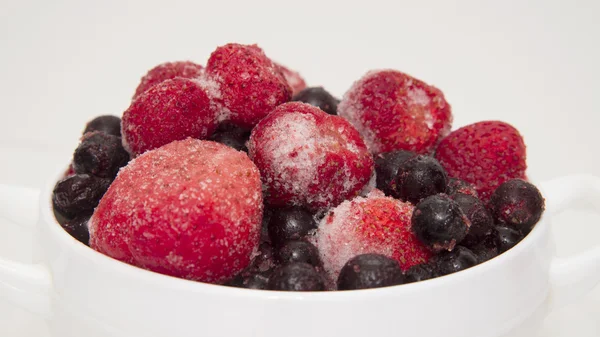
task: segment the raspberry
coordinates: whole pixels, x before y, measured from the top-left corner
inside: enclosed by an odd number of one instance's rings
[[[201,75],[203,68],[202,66],[189,61],[177,61],[175,62],[168,62],[160,64],[148,71],[146,75],[141,80],[133,97],[135,99],[153,86],[166,80],[173,79],[177,77],[188,78],[190,79],[199,77]]]
[[[492,192],[505,181],[514,178],[525,178],[526,162],[526,149],[522,137],[516,129],[507,123],[496,121],[485,121],[466,126],[454,131],[439,143],[435,156],[446,170],[449,176],[459,178],[473,185],[479,194],[481,200],[487,201]]]
[[[213,99],[222,105],[225,110],[225,118],[229,119],[231,123],[244,127],[251,127],[255,125],[277,106],[290,100],[292,92],[279,67],[270,60],[258,46],[253,45],[228,44],[218,48],[211,54],[206,67],[206,76],[217,84],[217,89],[213,90]]]
[[[134,157],[144,152],[161,146],[176,140],[182,140],[189,137],[204,139],[210,136],[216,128],[218,111],[210,102],[206,92],[196,81],[182,78],[167,80],[151,88],[135,99],[129,108],[124,113],[122,120],[123,145]]]
[[[408,75],[394,70],[381,70],[369,72],[354,84],[344,96],[338,107],[338,114],[347,119],[358,129],[364,138],[371,152],[375,154],[397,150],[407,150],[419,153],[427,153],[431,152],[440,139],[450,131],[452,120],[451,109],[440,90]]]
[[[262,216],[261,182],[258,170],[245,154],[218,143],[191,139],[176,141],[140,156],[122,169],[96,209],[90,221],[90,245],[93,249],[119,260],[160,273],[193,280],[215,283],[224,283],[247,267],[258,248]]]
[[[280,64],[276,63],[292,91],[292,95],[295,95],[306,88],[307,86],[305,81],[298,72],[292,70]]]
[[[430,259],[430,253],[426,247],[418,241],[411,228],[411,218],[414,207],[410,204],[385,196],[380,191],[375,190],[366,197],[359,197],[343,203],[330,211],[322,221],[315,236],[311,239],[319,249],[325,270],[329,273],[330,277],[335,280],[343,266],[352,258],[358,255],[369,253],[381,254],[392,258],[399,262],[401,269],[406,270],[414,265],[425,263]]]
[[[269,204],[277,206],[303,206],[313,209],[319,209],[337,205],[346,199],[357,195],[369,180],[373,169],[373,160],[358,132],[345,120],[337,116],[329,115],[317,108],[304,103],[290,102],[278,107],[255,127],[248,143],[249,155],[259,168],[266,191],[266,199]]]

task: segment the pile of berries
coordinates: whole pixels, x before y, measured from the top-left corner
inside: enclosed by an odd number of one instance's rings
[[[56,218],[69,234],[96,251],[141,268],[186,279],[245,288],[290,291],[348,290],[383,287],[420,281],[457,272],[489,260],[515,246],[532,230],[544,211],[544,200],[537,188],[526,180],[526,149],[520,133],[509,124],[498,121],[479,122],[451,131],[452,111],[441,90],[396,70],[371,71],[354,83],[340,101],[321,87],[308,87],[298,73],[270,60],[257,45],[229,44],[215,49],[204,67],[189,61],[164,63],[150,70],[143,78],[122,118],[102,115],[88,123],[67,173],[56,185],[52,199]]]

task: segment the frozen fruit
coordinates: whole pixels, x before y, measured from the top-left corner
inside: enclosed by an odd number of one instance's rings
[[[301,207],[286,207],[288,208],[274,209],[268,225],[269,236],[273,245],[280,246],[288,241],[301,239],[317,228],[317,223],[312,213]]]
[[[436,194],[445,192],[447,181],[447,175],[443,167],[433,157],[422,155],[417,155],[402,162],[399,166],[391,191],[393,197],[416,204],[424,198]]]
[[[202,66],[189,61],[178,61],[174,62],[168,62],[160,64],[149,70],[145,76],[141,80],[132,99],[136,98],[153,86],[158,84],[166,80],[173,79],[177,77],[193,79],[198,77],[201,75],[203,68]]]
[[[221,104],[225,110],[226,118],[232,123],[244,127],[252,127],[279,105],[290,100],[292,92],[279,67],[272,62],[257,45],[244,45],[231,43],[217,48],[211,55],[207,63],[205,75],[212,79],[216,84],[217,88],[212,95],[212,98]]]
[[[499,254],[503,253],[513,247],[523,239],[523,235],[518,231],[512,228],[507,227],[503,226],[498,226],[494,228],[493,238],[494,236],[496,246]]]
[[[528,233],[539,220],[545,208],[544,199],[538,189],[532,184],[520,179],[512,179],[505,182],[494,191],[490,200],[490,206],[494,217],[497,223],[513,227],[523,233]]]
[[[431,152],[440,139],[450,131],[452,120],[451,109],[440,90],[408,75],[394,70],[380,70],[369,72],[354,84],[346,93],[338,106],[338,114],[347,119],[358,129],[364,138],[370,150],[375,154],[397,150],[408,150],[420,153],[427,153]]]
[[[325,280],[322,275],[318,273],[314,267],[306,263],[299,262],[288,264],[279,268],[274,271],[269,280],[268,289],[272,290],[287,291],[322,291],[326,290]]]
[[[160,273],[188,279],[214,283],[223,283],[232,278],[249,265],[251,258],[255,256],[259,243],[262,215],[262,199],[260,178],[258,170],[245,154],[218,143],[193,139],[174,142],[139,156],[121,171],[97,207],[90,222],[90,246],[95,250],[122,261]]]
[[[73,165],[75,173],[84,174],[89,174],[105,178],[114,179],[119,169],[127,164],[130,158],[129,153],[123,148],[121,139],[122,138],[99,131],[86,133],[82,138],[80,143],[73,155]]]
[[[450,274],[467,269],[474,266],[478,263],[478,257],[470,250],[462,246],[458,246],[452,251],[445,251],[436,256],[435,262],[435,271],[441,275],[446,275]]]
[[[77,216],[73,219],[65,219],[59,222],[62,228],[70,235],[85,245],[89,245],[89,239],[88,222],[90,218],[91,214],[90,213]]]
[[[446,194],[453,196],[458,193],[465,194],[478,198],[478,194],[474,187],[470,184],[463,180],[456,178],[449,178],[449,180],[446,189]]]
[[[90,132],[96,131],[100,131],[110,135],[121,137],[121,120],[119,117],[110,115],[103,115],[93,119],[87,124],[83,134]]]
[[[292,95],[295,95],[300,92],[306,88],[306,83],[299,73],[288,68],[280,64],[276,64],[280,69],[285,79],[290,87],[292,91]]]
[[[462,211],[457,203],[448,196],[444,194],[438,194],[426,198],[417,204],[412,215],[412,227],[418,239],[424,244],[434,251],[453,250],[456,244],[460,243],[466,235],[471,225],[469,220]]]
[[[469,125],[454,131],[440,142],[436,150],[435,156],[446,170],[449,176],[459,178],[473,185],[483,201],[487,201],[492,192],[505,181],[514,178],[524,178],[526,167],[526,149],[522,137],[516,129],[507,123],[496,121],[486,121]]]
[[[300,206],[317,209],[333,206],[358,194],[370,179],[373,169],[373,160],[358,132],[345,120],[337,116],[328,115],[316,107],[301,102],[291,102],[279,106],[254,128],[248,143],[249,155],[260,170],[265,189],[265,200],[272,206]]]
[[[218,127],[214,134],[209,139],[223,144],[233,148],[239,151],[247,152],[246,142],[248,141],[251,132],[245,129],[234,126],[227,123],[221,123]]]
[[[276,266],[274,255],[274,250],[271,244],[266,242],[262,242],[259,247],[258,251],[252,262],[250,266],[246,268],[246,271],[256,273],[265,272],[272,269]]]
[[[403,274],[397,261],[384,255],[376,254],[362,254],[350,259],[341,270],[338,278],[337,285],[337,290],[348,290],[378,288],[402,284],[404,280]]]
[[[435,271],[433,267],[429,264],[420,264],[411,267],[406,271],[404,275],[404,279],[405,283],[410,283],[422,281],[436,277]]]
[[[322,265],[317,248],[312,244],[308,242],[296,240],[297,241],[289,241],[279,248],[275,254],[276,260],[279,264],[283,265],[295,262],[302,262],[307,263],[315,267],[318,267]]]
[[[380,191],[375,190],[366,197],[358,197],[344,202],[329,212],[321,222],[315,236],[310,238],[315,244],[319,250],[325,269],[333,280],[337,279],[339,272],[346,262],[355,256],[368,253],[382,254],[397,260],[404,271],[414,265],[427,262],[430,256],[430,252],[416,237],[411,228],[412,205],[383,195]]]
[[[334,97],[322,87],[310,87],[312,88],[307,88],[298,93],[293,96],[292,101],[297,101],[306,103],[314,106],[319,108],[325,112],[332,115],[337,115],[337,110],[338,100]]]
[[[471,195],[461,193],[457,193],[451,196],[451,197],[459,206],[465,215],[470,221],[471,225],[467,234],[461,244],[468,247],[471,247],[484,240],[492,231],[494,223],[491,215],[483,203],[477,198]]]
[[[375,158],[376,182],[376,187],[389,196],[395,194],[396,186],[396,182],[399,166],[407,160],[417,155],[413,152],[401,150],[396,151],[388,152],[378,154]]]
[[[91,214],[110,185],[111,181],[110,179],[98,177],[86,174],[76,174],[60,180],[55,186],[53,191],[52,200],[54,209],[62,215],[70,219],[78,216]]]
[[[177,78],[164,81],[145,92],[134,100],[131,105],[124,113],[122,121],[123,145],[134,157],[144,152],[161,146],[176,140],[182,140],[189,137],[201,139],[207,139],[216,128],[218,111],[210,101],[204,88],[192,79]]]

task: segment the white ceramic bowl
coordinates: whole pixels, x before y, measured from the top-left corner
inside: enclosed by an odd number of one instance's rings
[[[553,215],[581,199],[593,200],[600,205],[600,178],[588,176],[563,177],[540,185],[546,200],[547,210],[541,221],[523,241],[505,254],[465,271],[427,281],[393,287],[356,291],[309,293],[278,292],[240,289],[183,280],[143,270],[117,261],[96,252],[72,238],[54,220],[51,208],[51,193],[58,175],[51,178],[42,192],[16,187],[0,186],[0,217],[25,225],[37,223],[33,240],[35,264],[26,264],[0,259],[0,295],[46,318],[52,337],[153,337],[232,336],[291,337],[371,336],[460,337],[530,336],[549,310],[591,290],[600,279],[600,247],[596,247],[579,256],[556,259],[550,233],[550,221]]]

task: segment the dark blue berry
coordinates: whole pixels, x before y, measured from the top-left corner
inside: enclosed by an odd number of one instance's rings
[[[83,174],[88,174],[104,178],[114,179],[120,168],[128,163],[130,157],[127,151],[123,148],[121,138],[116,136],[97,131],[88,133],[83,136],[81,142],[74,153],[73,160],[73,167],[76,173]]]
[[[544,200],[539,190],[532,184],[520,179],[513,179],[503,183],[495,190],[490,199],[490,206],[492,214],[497,224],[506,225],[518,230],[524,234],[529,233],[533,227],[539,220],[545,208]]]
[[[448,178],[446,172],[439,162],[433,157],[422,155],[417,155],[401,163],[398,169],[395,181],[395,188],[392,192],[393,197],[416,204],[424,198],[436,194],[445,192]]]
[[[454,246],[462,241],[466,235],[471,223],[464,214],[457,203],[448,196],[444,194],[438,194],[426,198],[417,204],[413,213],[411,221],[413,230],[420,241],[434,251],[448,250],[452,250]]]
[[[269,271],[267,272],[262,272],[244,275],[241,274],[237,276],[232,280],[225,285],[239,288],[254,289],[260,289],[262,290],[267,289],[270,275],[273,274]]]
[[[461,246],[457,246],[454,250],[450,251],[445,251],[441,253],[436,257],[435,262],[435,266],[436,272],[440,275],[446,275],[461,271],[469,268],[476,265],[479,261],[477,255],[467,248]]]
[[[497,226],[494,230],[494,236],[499,255],[505,252],[513,247],[523,239],[523,235],[518,231],[512,228],[503,226]]]
[[[317,224],[312,213],[300,207],[290,207],[288,208],[274,209],[269,221],[268,230],[271,241],[275,246],[281,246],[287,241],[300,239],[306,236],[313,230],[317,228]]]
[[[318,249],[311,243],[304,241],[290,241],[286,243],[276,252],[275,256],[276,262],[282,265],[297,262],[302,262],[307,263],[315,267],[320,267],[322,264],[319,255]]]
[[[274,251],[272,246],[268,242],[264,242],[260,244],[258,254],[253,261],[248,269],[254,272],[265,272],[274,268],[276,264],[274,256]]]
[[[84,134],[89,132],[100,131],[110,135],[121,137],[121,119],[118,117],[110,115],[104,115],[95,118],[88,123],[83,133]]]
[[[54,215],[57,221],[66,232],[73,237],[84,244],[89,246],[89,232],[87,224],[91,215],[89,214],[84,214],[71,219],[66,218],[56,210],[54,210]]]
[[[406,271],[404,275],[404,279],[405,283],[410,283],[417,282],[430,279],[436,277],[434,269],[430,264],[420,264],[411,267]]]
[[[409,151],[398,150],[390,152],[382,153],[376,156],[375,160],[376,180],[376,187],[387,195],[390,196],[395,195],[397,174],[400,165],[417,154]]]
[[[478,263],[482,263],[487,261],[499,255],[497,245],[495,241],[495,233],[492,229],[492,233],[484,238],[483,240],[474,246],[469,248],[472,252],[476,254],[478,258]]]
[[[349,260],[340,271],[337,283],[338,290],[346,290],[363,289],[384,287],[396,285],[404,283],[404,277],[397,261],[383,255],[375,254],[363,254],[355,257]]]
[[[55,186],[52,197],[53,206],[56,211],[68,219],[73,219],[78,216],[87,215],[91,214],[110,185],[111,180],[106,178],[102,178],[86,174],[77,174],[60,180]]]
[[[250,131],[225,123],[220,125],[210,138],[210,140],[226,145],[235,149],[239,151],[248,152],[246,144],[250,136]]]
[[[322,87],[309,87],[296,94],[292,99],[292,101],[298,101],[306,103],[319,108],[323,111],[331,115],[337,115],[337,106],[339,101],[328,92]]]
[[[461,193],[457,193],[452,196],[452,198],[459,206],[471,223],[470,227],[467,234],[461,243],[461,245],[468,247],[472,247],[484,240],[486,236],[490,234],[493,228],[494,223],[491,215],[481,200],[473,196]]]
[[[293,263],[277,268],[273,273],[269,279],[268,285],[268,289],[282,291],[322,291],[326,290],[325,281],[324,277],[312,266],[310,264],[298,262],[300,263]]]

